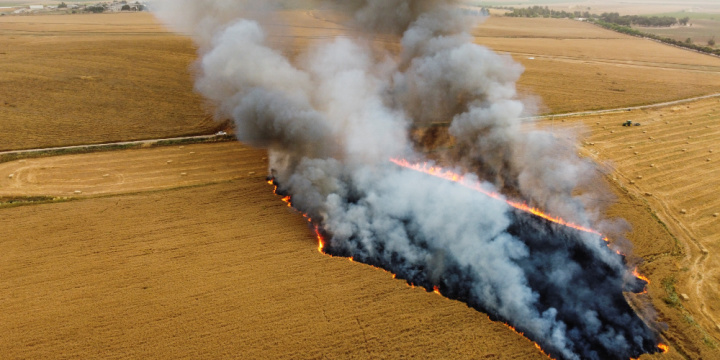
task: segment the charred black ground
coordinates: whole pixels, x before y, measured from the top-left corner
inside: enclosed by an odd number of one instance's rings
[[[627,269],[610,266],[603,256],[623,258],[604,245],[604,240],[599,236],[554,223],[524,211],[508,208],[507,215],[511,220],[506,232],[524,243],[530,254],[514,263],[524,271],[528,285],[537,296],[535,304],[537,312],[549,316],[566,326],[565,333],[570,341],[565,350],[561,351],[542,339],[533,335],[533,330],[526,324],[503,316],[485,305],[486,301],[470,290],[482,281],[470,269],[460,265],[452,255],[441,248],[434,248],[432,239],[427,239],[414,217],[400,219],[413,245],[431,256],[423,262],[411,261],[399,252],[386,251],[387,239],[382,238],[383,234],[373,234],[374,241],[371,252],[365,242],[355,237],[343,241],[341,246],[334,246],[332,241],[327,241],[322,251],[332,256],[351,257],[356,261],[387,270],[414,286],[420,286],[430,292],[436,289],[445,297],[464,302],[470,307],[487,314],[492,320],[506,323],[537,343],[552,357],[562,359],[628,359],[658,352],[658,337],[633,310],[623,295],[623,291],[640,293],[647,283],[634,277],[628,278]],[[318,231],[323,239],[333,239],[333,235],[320,227]],[[360,203],[365,196],[358,192],[348,201]],[[597,254],[598,243],[603,245],[604,253]],[[631,339],[626,342],[617,339]],[[279,190],[280,195],[288,195]]]

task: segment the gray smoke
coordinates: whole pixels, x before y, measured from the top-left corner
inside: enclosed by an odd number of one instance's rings
[[[655,338],[622,299],[622,286],[633,281],[621,259],[599,237],[584,233],[567,235],[567,229],[538,225],[505,204],[456,184],[398,167],[387,161],[391,158],[423,159],[408,135],[412,128],[439,122],[451,122],[449,131],[458,144],[438,156],[490,190],[502,191],[588,227],[597,219],[597,211],[587,212],[587,198],[572,195],[592,181],[593,165],[577,157],[574,148],[520,120],[526,109],[514,86],[524,69],[512,59],[473,43],[468,31],[481,19],[461,14],[455,1],[427,0],[363,0],[327,1],[322,4],[345,15],[355,35],[312,44],[302,55],[291,58],[278,46],[283,27],[274,25],[272,34],[266,29],[282,20],[275,10],[288,3],[283,1],[161,0],[155,4],[157,16],[175,30],[190,35],[199,47],[197,90],[214,105],[218,118],[233,118],[239,141],[269,150],[271,174],[282,191],[292,196],[292,206],[308,214],[328,238],[328,251],[387,268],[411,282],[431,288],[438,285],[446,293],[521,329],[553,354],[567,359],[590,358],[620,358],[652,351]],[[369,40],[378,35],[397,36],[402,47],[400,54],[388,54],[372,49]],[[591,263],[597,270],[583,269]]]

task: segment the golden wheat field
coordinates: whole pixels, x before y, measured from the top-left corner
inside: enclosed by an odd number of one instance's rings
[[[191,41],[168,33],[147,14],[22,16],[5,16],[0,19],[0,123],[0,150],[45,147],[163,137],[212,132],[217,126],[205,112],[203,100],[192,91],[192,80],[189,67],[195,56]]]
[[[410,286],[379,269],[320,254],[306,220],[275,196],[266,181],[266,153],[235,143],[218,143],[27,159],[0,163],[0,198],[50,197],[49,203],[0,208],[2,226],[0,280],[0,353],[5,358],[447,358],[520,359],[545,358],[528,339],[462,304]],[[2,17],[0,28],[0,150],[164,137],[213,132],[226,125],[212,120],[212,110],[192,89],[192,67],[196,52],[190,39],[168,33],[148,14],[105,14]],[[641,310],[650,302],[669,328],[663,334],[672,348],[668,354],[644,355],[642,359],[720,359],[718,232],[718,169],[720,101],[712,99],[664,108],[543,121],[540,126],[577,128],[583,139],[582,152],[608,168],[608,183],[618,199],[607,215],[626,219],[633,227],[626,235],[634,247],[633,255],[644,260],[638,269],[651,279],[647,294],[627,296]],[[527,68],[519,84],[522,93],[540,99],[540,112],[556,113],[644,104],[720,92],[720,59],[617,34],[573,20],[491,18],[475,30],[476,41],[511,55]],[[316,41],[354,32],[338,24],[337,15],[327,11],[296,10],[283,12],[270,26],[273,42],[297,54]],[[397,38],[377,37],[375,46],[397,51]],[[619,125],[626,120],[640,121],[643,126],[626,128]]]

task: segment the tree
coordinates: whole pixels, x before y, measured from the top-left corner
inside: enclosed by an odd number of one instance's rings
[[[716,42],[715,42],[714,38],[711,38],[708,42],[708,46],[712,46],[711,47],[715,46]]]
[[[63,2],[60,2],[62,3],[58,5],[58,9],[63,8],[67,8],[67,4]]]
[[[679,19],[678,20],[678,21],[681,25],[686,26],[688,23],[690,19],[688,18],[690,17],[684,17]]]
[[[687,38],[685,41],[686,44],[692,44],[693,42],[691,38]]]
[[[130,11],[131,9],[130,5],[126,5],[128,4],[124,5],[121,7],[121,11]]]
[[[105,9],[104,7],[100,6],[89,6],[87,7],[86,7],[85,11],[89,12],[98,13],[102,13]]]

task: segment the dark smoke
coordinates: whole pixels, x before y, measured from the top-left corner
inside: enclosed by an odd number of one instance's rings
[[[621,291],[643,288],[629,272],[622,258],[607,247],[600,237],[561,226],[512,209],[505,203],[444,180],[403,169],[388,162],[391,157],[421,158],[409,136],[409,129],[437,122],[450,122],[449,130],[458,145],[438,156],[472,174],[467,177],[485,180],[484,187],[503,191],[587,227],[601,222],[600,213],[589,200],[596,195],[573,196],[593,181],[593,164],[576,157],[574,147],[563,145],[555,136],[520,121],[527,108],[518,97],[515,84],[524,69],[510,58],[473,43],[469,32],[479,18],[463,15],[455,1],[427,0],[365,0],[327,1],[322,4],[347,15],[348,25],[358,35],[318,43],[293,59],[274,46],[284,35],[278,23],[282,17],[272,10],[290,1],[164,0],[157,3],[158,16],[175,29],[192,35],[200,50],[196,89],[215,105],[218,117],[233,117],[240,141],[269,149],[272,177],[292,199],[293,206],[309,215],[328,238],[327,251],[386,268],[412,282],[430,289],[438,285],[443,292],[518,328],[552,354],[565,359],[624,359],[655,351],[656,336],[626,303]],[[370,47],[367,40],[379,35],[398,37],[403,49],[397,54],[383,53]]]

